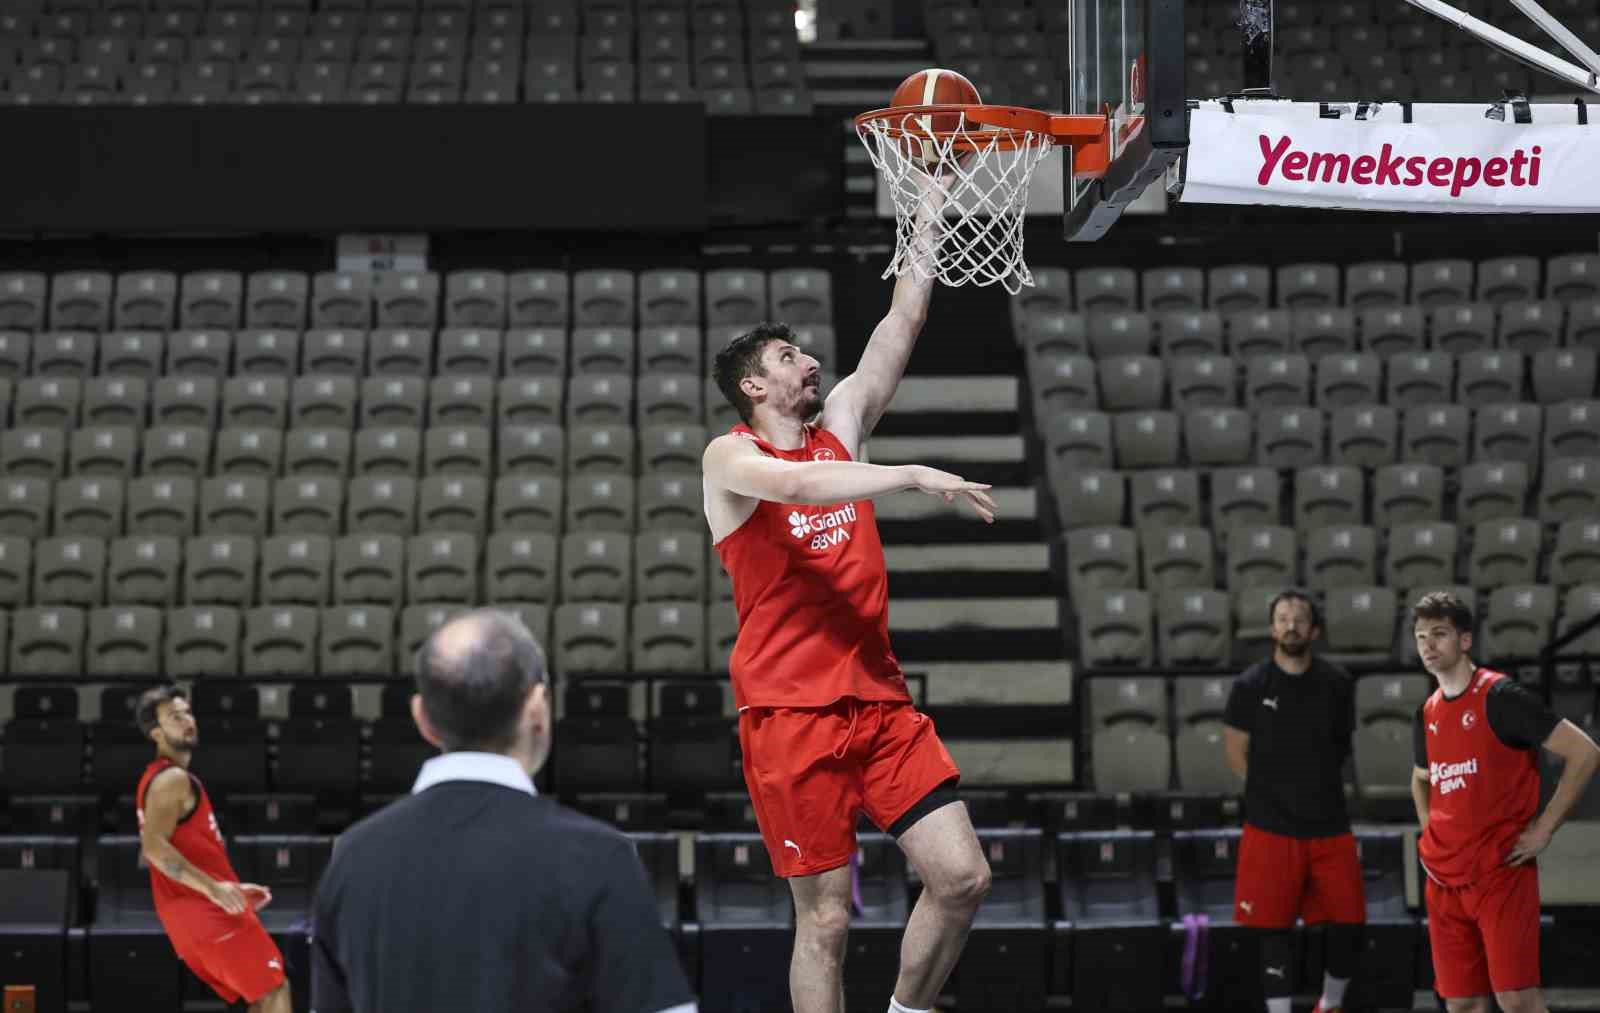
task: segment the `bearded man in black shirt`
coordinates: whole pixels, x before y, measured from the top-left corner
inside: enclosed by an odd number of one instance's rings
[[[1301,591],[1285,590],[1271,604],[1273,655],[1247,669],[1233,684],[1224,714],[1224,742],[1228,764],[1245,782],[1245,825],[1239,847],[1235,907],[1235,922],[1258,929],[1268,1013],[1290,1013],[1291,930],[1298,917],[1310,925],[1327,922],[1325,978],[1315,1013],[1333,1013],[1341,1008],[1357,956],[1366,915],[1360,862],[1345,803],[1342,770],[1350,753],[1354,722],[1354,691],[1349,673],[1313,655],[1311,646],[1321,632],[1317,604]]]

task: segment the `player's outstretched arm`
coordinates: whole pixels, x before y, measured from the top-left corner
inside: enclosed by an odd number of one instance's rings
[[[959,476],[920,465],[886,466],[847,461],[788,462],[764,455],[741,436],[727,435],[712,441],[703,455],[704,473],[709,484],[738,496],[783,503],[826,505],[876,497],[913,488],[952,501],[958,496],[968,500],[986,521],[993,521],[995,504],[987,494],[988,485],[966,481]]]
[[[249,904],[236,884],[219,882],[197,868],[170,842],[188,800],[190,788],[187,773],[173,767],[156,776],[146,789],[141,842],[142,852],[149,866],[168,878],[202,894],[230,914],[242,914]]]

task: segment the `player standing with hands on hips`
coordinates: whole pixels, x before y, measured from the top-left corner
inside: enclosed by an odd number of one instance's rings
[[[1490,992],[1504,1013],[1542,1013],[1546,1008],[1540,988],[1540,900],[1536,859],[1574,807],[1600,763],[1600,750],[1579,727],[1552,714],[1532,693],[1501,673],[1476,665],[1470,657],[1474,615],[1462,600],[1445,591],[1425,594],[1411,610],[1419,658],[1439,687],[1419,708],[1413,731],[1415,762],[1412,793],[1422,831],[1417,850],[1427,876],[1425,896],[1436,988],[1452,1013],[1491,1013]],[[1559,783],[1542,815],[1537,815],[1540,793],[1538,750],[1542,746],[1565,762]]]
[[[731,664],[746,782],[773,869],[791,883],[797,922],[789,986],[795,1013],[841,1013],[842,971],[852,904],[851,858],[860,811],[897,840],[926,886],[907,923],[890,1013],[916,1013],[930,1009],[954,966],[991,877],[964,803],[957,798],[958,769],[925,716],[915,710],[889,641],[887,572],[871,499],[908,489],[963,501],[990,523],[996,507],[985,486],[926,466],[878,466],[865,462],[865,442],[893,398],[927,314],[932,270],[907,272],[895,285],[891,307],[870,337],[856,371],[822,399],[819,361],[798,348],[788,326],[766,323],[731,341],[716,357],[713,376],[744,422],[710,443],[703,456],[705,511],[713,543],[732,579],[740,628]],[[921,230],[943,205],[943,188],[930,183]]]
[[[1326,923],[1325,973],[1321,995],[1313,1013],[1329,1013],[1341,1009],[1359,951],[1366,913],[1360,861],[1345,802],[1343,772],[1354,728],[1354,695],[1351,677],[1342,669],[1314,655],[1311,649],[1321,630],[1316,604],[1303,592],[1286,589],[1270,605],[1274,655],[1248,668],[1234,683],[1225,709],[1224,746],[1228,765],[1245,780],[1245,825],[1239,846],[1234,920],[1258,930],[1264,992],[1269,1013],[1289,1013],[1291,1006],[1292,929],[1298,917],[1308,925]]]

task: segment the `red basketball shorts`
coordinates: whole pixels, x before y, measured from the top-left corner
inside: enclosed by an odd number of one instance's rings
[[[1360,862],[1355,839],[1350,833],[1324,838],[1296,838],[1269,832],[1246,823],[1240,840],[1235,885],[1235,922],[1262,929],[1288,929],[1300,918],[1307,924],[1326,922],[1361,925],[1367,918]]]
[[[169,926],[169,935],[180,959],[226,1003],[254,1003],[284,983],[285,971],[281,953],[253,910],[234,917],[206,902],[209,911],[184,912],[177,933]]]
[[[1425,894],[1429,934],[1437,991],[1445,998],[1463,998],[1540,986],[1540,900],[1536,865],[1528,865],[1499,868],[1483,881],[1463,888],[1443,887],[1428,877]]]
[[[936,734],[932,720],[904,702],[866,702],[849,697],[822,708],[747,708],[738,717],[744,773],[758,823],[776,875],[783,877],[812,875],[845,865],[855,849],[858,815],[863,811],[874,824],[886,830],[937,787],[959,779],[959,770]]]

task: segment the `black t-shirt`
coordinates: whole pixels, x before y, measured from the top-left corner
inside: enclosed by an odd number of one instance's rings
[[[1354,696],[1352,678],[1339,667],[1314,656],[1309,669],[1299,676],[1282,671],[1270,657],[1250,667],[1234,681],[1224,714],[1225,724],[1250,735],[1244,811],[1248,822],[1265,831],[1298,838],[1328,837],[1348,832],[1350,827],[1343,786],[1343,766],[1350,753],[1354,722]]]
[[[1525,687],[1508,678],[1499,680],[1490,687],[1485,702],[1486,717],[1492,731],[1503,744],[1514,749],[1529,750],[1541,747],[1562,719],[1546,707],[1541,700]],[[1418,705],[1413,724],[1414,763],[1420,769],[1429,770],[1422,705]]]
[[[311,1007],[321,1013],[434,1013],[445,1010],[497,1013],[590,1010],[594,1013],[657,1013],[694,1002],[635,847],[621,832],[549,800],[487,782],[455,781],[436,785],[385,808],[341,836],[318,890],[313,912]]]

